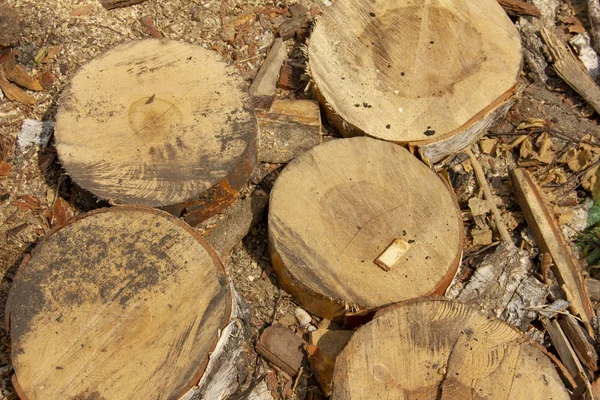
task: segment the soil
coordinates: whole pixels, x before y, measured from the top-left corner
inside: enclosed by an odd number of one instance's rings
[[[63,223],[69,217],[109,204],[100,202],[71,182],[62,169],[51,141],[47,147],[20,148],[16,142],[24,119],[53,122],[61,92],[81,65],[121,43],[156,35],[197,44],[216,51],[228,62],[236,66],[249,86],[261,65],[283,22],[290,24],[295,8],[289,8],[297,0],[148,0],[140,4],[107,11],[95,0],[4,0],[20,17],[20,30],[14,33],[15,38],[2,39],[18,51],[17,62],[31,76],[46,76],[46,89],[38,92],[27,91],[37,102],[31,108],[0,95],[0,275],[5,276],[0,285],[0,314],[4,314],[4,304],[16,270],[38,241],[55,225]],[[523,80],[527,88],[506,119],[491,128],[487,138],[495,141],[491,151],[477,151],[493,191],[500,199],[500,207],[512,237],[526,249],[537,263],[537,253],[508,183],[508,169],[517,166],[528,167],[542,184],[549,198],[562,214],[580,207],[590,195],[590,186],[584,182],[596,171],[592,168],[600,156],[600,132],[597,118],[577,95],[550,73],[549,87]],[[276,320],[304,335],[294,318],[295,304],[289,295],[280,289],[273,274],[268,251],[266,211],[259,222],[233,251],[226,268],[237,289],[250,307],[252,341],[256,341],[260,332]],[[463,264],[469,269],[476,267],[476,261],[492,250],[499,237],[489,217],[472,217],[468,200],[482,196],[465,154],[460,153],[446,161],[442,168],[447,170],[463,212],[467,233],[474,228],[493,228],[492,243],[475,243],[470,233],[464,245],[465,255]],[[252,373],[253,384],[264,380],[272,393],[283,399],[323,398],[314,379],[301,378],[294,391],[289,390],[291,378],[277,371],[261,358],[255,356]],[[11,383],[10,344],[5,329],[0,327],[0,400],[17,398]],[[280,165],[262,164],[246,190],[249,194],[256,186],[268,192],[280,169]],[[579,169],[571,168],[559,157],[572,149],[577,152],[585,143],[591,143],[590,156]],[[279,91],[279,97],[311,98],[307,76],[302,76],[296,91]],[[304,38],[296,36],[286,41],[292,58],[302,63]],[[316,15],[330,2],[326,0],[299,0],[310,17]],[[514,146],[514,141],[524,135],[531,141],[531,152],[521,143]],[[542,149],[548,139],[554,158],[544,158]],[[335,137],[335,132],[325,123],[324,130]],[[474,150],[484,149],[482,144]]]

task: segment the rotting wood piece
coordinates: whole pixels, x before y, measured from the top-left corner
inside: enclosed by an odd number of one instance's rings
[[[147,0],[98,0],[103,7],[109,10],[117,8],[125,7],[145,2]]]
[[[585,331],[579,324],[575,317],[568,315],[560,315],[558,318],[558,322],[565,334],[568,338],[575,352],[581,361],[583,365],[587,370],[590,377],[598,370],[598,356],[594,344]]]
[[[405,149],[395,144],[363,137],[330,141],[315,147],[292,161],[281,173],[272,190],[269,214],[269,239],[272,262],[281,286],[309,311],[328,319],[341,320],[349,313],[373,309],[399,301],[430,294],[442,294],[454,276],[461,257],[463,236],[461,215],[451,191],[439,177]],[[401,238],[411,246],[387,273],[374,262],[391,242]]]
[[[564,292],[567,300],[571,302],[570,308],[573,313],[581,318],[589,334],[593,337],[594,335],[591,324],[594,313],[592,305],[582,276],[580,267],[570,249],[551,210],[547,207],[537,185],[528,171],[521,169],[510,170],[510,177],[517,200],[539,248],[542,253],[550,253],[554,262],[552,270],[559,284]]]
[[[201,236],[183,222],[167,213],[143,207],[119,207],[98,210],[77,218],[61,229],[55,230],[38,245],[27,265],[19,269],[8,298],[6,316],[12,343],[12,362],[24,397],[30,400],[68,398],[179,398],[198,383],[209,363],[209,354],[218,342],[218,332],[228,324],[232,307],[232,299],[225,271],[214,252]]]
[[[543,348],[505,323],[475,310],[463,304],[439,297],[413,300],[391,306],[378,312],[374,320],[357,330],[336,360],[332,400],[340,400],[381,398],[394,399],[410,398],[429,399],[464,399],[468,398],[487,399],[569,399],[569,395],[555,367]]]
[[[255,166],[257,126],[244,83],[234,67],[224,63],[217,53],[198,46],[169,40],[146,39],[120,45],[85,65],[76,73],[67,89],[62,93],[55,127],[56,149],[63,165],[75,182],[98,197],[115,203],[136,204],[157,207],[165,206],[193,208],[193,204],[210,188],[220,187],[222,192],[236,194],[245,185]],[[221,200],[217,197],[199,207],[211,209],[212,215],[220,210],[213,206]]]
[[[323,104],[333,125],[345,136],[367,135],[401,144],[430,147],[428,161],[435,162],[447,155],[467,147],[507,110],[506,104],[514,95],[522,61],[522,54],[518,32],[496,0],[469,1],[465,0],[428,1],[370,2],[350,0],[333,3],[316,22],[308,47],[309,68],[319,99]]]

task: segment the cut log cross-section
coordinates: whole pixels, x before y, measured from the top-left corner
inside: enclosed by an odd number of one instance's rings
[[[521,66],[522,54],[518,32],[496,0],[378,1],[347,0],[338,2],[325,10],[312,33],[308,49],[310,71],[318,96],[325,107],[332,123],[346,136],[366,135],[405,145],[418,146],[426,159],[435,162],[447,155],[466,147],[509,108]]]
[[[74,77],[60,100],[55,129],[56,145],[59,156],[67,172],[77,184],[99,197],[113,202],[157,207],[170,206],[168,210],[176,214],[186,211],[201,214],[207,209],[213,214],[231,203],[252,173],[256,162],[256,122],[244,82],[235,69],[220,60],[218,54],[198,46],[166,40],[147,39],[118,46],[83,66]],[[196,200],[212,188],[214,198],[201,201]],[[192,217],[187,218],[190,223],[200,222]]]
[[[462,252],[462,224],[460,211],[451,192],[439,177],[405,149],[395,144],[369,138],[360,137],[332,141],[315,147],[292,161],[281,173],[271,193],[269,216],[269,237],[273,266],[282,287],[310,311],[325,318],[338,320],[358,312],[363,313],[394,302],[431,294],[442,294],[455,274]]]
[[[485,315],[463,304],[441,298],[426,298],[401,303],[380,311],[373,321],[357,330],[336,360],[333,382],[333,400],[396,399],[510,399],[553,400],[570,398],[559,374],[564,368],[552,361],[541,347],[504,322]]]
[[[223,268],[215,253],[199,234],[180,220],[167,213],[149,208],[125,206],[94,211],[57,230],[37,246],[29,262],[19,269],[8,299],[6,315],[12,342],[12,360],[16,375],[15,385],[22,399],[178,399],[187,393],[187,398],[194,398],[195,392],[212,393],[216,399],[224,393],[210,390],[211,377],[218,378],[217,359],[223,362],[223,350],[234,351],[224,342],[239,335],[231,318],[239,312]],[[223,382],[232,389],[231,381]]]

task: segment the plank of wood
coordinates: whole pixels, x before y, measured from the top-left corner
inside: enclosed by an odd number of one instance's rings
[[[540,17],[541,15],[540,11],[535,5],[519,0],[497,0],[499,4],[503,7],[508,14],[512,16],[531,16]]]
[[[600,89],[597,85],[581,62],[575,57],[569,47],[553,32],[546,28],[542,28],[541,33],[543,39],[546,44],[552,59],[553,68],[561,78],[579,94],[596,112],[600,114]]]
[[[272,163],[286,163],[313,147],[321,143],[322,139],[321,132],[321,117],[318,103],[310,100],[275,100],[267,113],[257,112],[257,118],[260,138],[259,155],[261,161]]]
[[[333,381],[333,398],[337,400],[357,399],[465,399],[469,398],[488,399],[570,399],[569,395],[553,363],[543,348],[507,324],[458,302],[439,298],[425,298],[403,302],[380,311],[373,321],[357,330],[336,360]]]
[[[243,88],[245,84],[235,67],[225,64],[217,53],[192,44],[167,40],[146,39],[117,46],[82,67],[62,94],[56,119],[55,134],[57,152],[65,169],[75,182],[98,197],[119,204],[132,204],[159,207],[188,208],[201,215],[202,209],[209,209],[213,215],[228,204],[218,196],[207,201],[197,201],[212,188],[220,188],[222,193],[236,197],[249,178],[256,164],[257,126],[253,110],[248,105],[251,99]]]
[[[486,127],[477,123],[503,104],[514,91],[521,68],[522,54],[519,35],[510,19],[496,0],[483,0],[476,2],[465,0],[398,2],[349,0],[335,3],[325,9],[317,20],[308,45],[309,70],[319,98],[332,124],[345,136],[365,135],[402,144],[426,145],[465,135],[468,139],[455,142],[467,147]],[[456,148],[451,147],[446,150],[445,155],[455,152]],[[474,135],[470,128],[478,127]]]
[[[286,45],[281,38],[276,38],[264,62],[248,90],[253,99],[254,105],[258,108],[269,109],[276,92],[276,87],[279,77],[280,70],[283,63],[288,58]]]
[[[580,267],[572,253],[552,212],[546,205],[537,184],[528,171],[521,169],[515,169],[510,172],[511,181],[519,204],[539,248],[542,253],[550,253],[554,262],[552,270],[560,285],[565,293],[566,297],[571,303],[570,308],[573,313],[582,319],[589,334],[594,337],[591,323],[594,313],[592,305],[582,276]]]
[[[144,207],[118,207],[93,211],[54,231],[37,246],[28,264],[19,269],[8,298],[6,311],[12,344],[12,362],[21,388],[27,399],[96,398],[179,398],[199,382],[209,361],[209,355],[218,341],[218,332],[229,322],[232,306],[232,300],[225,271],[215,253],[199,234],[180,220],[167,213]]]
[[[463,227],[460,213],[452,193],[442,179],[404,148],[395,144],[364,137],[330,141],[315,147],[292,161],[279,176],[271,192],[269,216],[269,239],[272,262],[281,286],[310,312],[331,320],[341,320],[348,314],[373,309],[399,301],[430,294],[443,294],[456,272],[462,253]],[[389,244],[400,238],[411,246],[389,271],[383,270],[374,262]]]
[[[147,0],[98,0],[102,6],[108,10],[111,10],[117,8],[125,7],[145,2]]]

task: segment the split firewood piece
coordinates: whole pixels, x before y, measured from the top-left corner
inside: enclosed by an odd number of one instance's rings
[[[589,334],[593,337],[591,322],[594,316],[593,308],[581,273],[581,269],[568,244],[550,208],[546,206],[541,194],[540,190],[528,171],[521,169],[515,169],[510,172],[511,181],[519,204],[539,248],[542,253],[550,253],[554,262],[552,269],[559,284],[564,291],[567,300],[571,302],[570,309],[573,313],[581,318]]]
[[[279,74],[283,63],[287,57],[287,47],[281,38],[277,38],[274,42],[264,62],[252,83],[248,91],[252,97],[254,106],[258,108],[269,109],[275,96],[277,83],[279,79]]]
[[[373,321],[357,330],[336,361],[333,382],[333,400],[382,398],[457,399],[473,398],[484,399],[570,399],[569,395],[554,364],[543,348],[505,323],[481,313],[461,303],[440,298],[425,298],[401,303],[380,311]]]
[[[395,144],[363,137],[331,141],[313,148],[288,164],[277,180],[271,193],[269,220],[269,237],[273,266],[282,287],[309,311],[328,319],[341,319],[348,313],[370,310],[399,301],[430,294],[442,294],[454,276],[461,257],[463,236],[461,215],[452,193],[439,177],[405,149]],[[407,244],[400,255],[387,248],[399,238]],[[394,252],[394,257],[387,258],[387,249]],[[386,272],[376,262],[385,262]]]
[[[596,112],[600,114],[600,89],[590,75],[582,63],[574,56],[572,52],[562,40],[557,37],[557,35],[548,29],[542,28],[541,34],[552,58],[553,66],[558,75],[582,97]]]
[[[112,202],[153,206],[169,206],[173,209],[188,209],[197,214],[208,208],[213,215],[230,203],[217,196],[202,202],[195,201],[211,187],[224,196],[234,197],[247,181],[255,166],[257,128],[253,111],[248,107],[250,100],[244,88],[244,83],[234,67],[226,65],[216,53],[194,45],[167,40],[147,39],[119,45],[81,68],[61,98],[55,126],[56,149],[65,169],[77,184],[101,198]]]
[[[21,392],[19,397],[29,399],[90,398],[179,398],[196,385],[206,385],[208,370],[214,375],[215,366],[217,350],[227,347],[226,342],[236,335],[235,323],[231,324],[232,309],[237,310],[223,267],[214,252],[201,236],[180,220],[167,213],[148,208],[126,206],[94,211],[70,222],[67,226],[55,230],[37,246],[29,262],[20,268],[8,298],[6,314],[12,342],[12,361]]]
[[[575,352],[583,364],[590,373],[590,376],[598,370],[598,355],[595,349],[593,342],[586,333],[584,329],[580,325],[576,319],[576,318],[571,315],[567,314],[558,316],[558,321],[562,329],[570,341]]]
[[[470,1],[466,0],[377,2],[351,0],[337,2],[326,9],[316,24],[308,46],[309,68],[319,98],[326,108],[331,122],[345,135],[353,136],[361,134],[398,143],[419,146],[424,157],[434,162],[473,143],[511,104],[522,62],[522,54],[519,35],[511,21],[496,0]]]
[[[117,8],[130,6],[133,5],[142,3],[147,0],[99,0],[100,4],[105,8],[109,10]]]
[[[257,118],[260,134],[259,149],[260,161],[274,163],[285,163],[315,146],[321,143],[321,117],[318,103],[308,100],[275,100],[268,113],[257,113]]]

